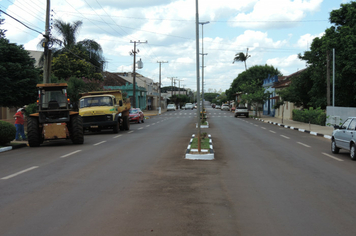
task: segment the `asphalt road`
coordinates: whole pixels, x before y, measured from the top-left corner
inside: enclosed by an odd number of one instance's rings
[[[335,156],[330,153],[330,140],[245,118],[234,118],[232,113],[208,108],[209,129],[201,131],[212,134],[215,156],[215,161],[193,161],[183,159],[191,135],[195,132],[196,110],[168,112],[150,119],[143,124],[131,124],[131,130],[114,134],[109,131],[86,135],[84,145],[74,145],[65,141],[48,143],[38,148],[26,148],[0,153],[0,235],[193,235],[356,235],[355,217],[356,213],[356,162],[351,161],[346,152]]]

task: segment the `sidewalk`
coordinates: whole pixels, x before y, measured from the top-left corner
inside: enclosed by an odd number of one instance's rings
[[[144,110],[143,112],[145,117],[155,116],[158,115],[158,109],[156,110]],[[167,111],[166,109],[162,109],[161,112],[161,114],[165,113]]]
[[[254,119],[262,121],[268,123],[269,123],[283,127],[288,128],[295,130],[312,134],[312,135],[321,136],[325,138],[330,139],[333,131],[333,127],[323,126],[305,123],[300,122],[286,119],[283,119],[283,124],[281,118],[279,118],[261,115],[263,116],[260,118],[256,118]]]

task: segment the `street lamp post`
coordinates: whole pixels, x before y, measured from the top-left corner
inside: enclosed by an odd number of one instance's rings
[[[204,53],[203,39],[204,41],[203,33],[203,28],[204,24],[207,24],[211,22],[207,21],[205,22],[200,22],[199,24],[203,25],[202,26],[202,54],[201,52],[202,58],[202,111],[204,111],[204,66],[205,68],[204,63],[204,56],[208,54],[206,53],[205,55]]]

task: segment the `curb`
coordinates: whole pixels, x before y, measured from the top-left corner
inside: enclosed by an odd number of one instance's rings
[[[331,139],[332,137],[330,135],[326,135],[319,133],[307,130],[296,128],[292,126],[289,126],[274,122],[268,121],[262,120],[264,119],[255,118],[253,119],[257,120],[267,123],[280,126],[281,127],[288,128],[294,130],[296,130],[302,132],[308,133],[312,135],[323,137],[327,139]]]
[[[3,152],[15,149],[18,149],[23,147],[27,147],[27,143],[23,143],[16,145],[12,146],[8,146],[6,147],[0,148],[0,153]]]
[[[214,153],[211,136],[210,134],[208,135],[209,139],[209,150],[206,150],[204,151],[208,153],[206,154],[190,154],[190,151],[199,151],[196,149],[191,149],[191,144],[195,135],[193,134],[186,151],[185,158],[185,159],[194,160],[214,160]]]

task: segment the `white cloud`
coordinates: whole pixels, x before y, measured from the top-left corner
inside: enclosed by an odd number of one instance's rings
[[[235,27],[252,28],[261,28],[265,29],[278,28],[285,28],[294,27],[298,22],[293,23],[289,21],[300,21],[305,17],[308,12],[312,13],[319,10],[321,4],[324,0],[297,0],[293,1],[289,0],[260,0],[255,4],[252,12],[248,13],[240,13],[232,19],[231,25]]]
[[[284,75],[288,75],[293,73],[301,69],[305,68],[305,62],[299,59],[298,56],[299,55],[291,55],[287,57],[281,57],[269,59],[266,62],[266,64],[271,65],[275,66],[274,67],[279,69]]]
[[[326,33],[324,32],[321,33],[317,35],[306,34],[301,36],[300,37],[298,41],[296,46],[300,48],[305,50],[309,50],[312,42],[313,42],[314,38],[319,37],[319,38],[323,36]]]

